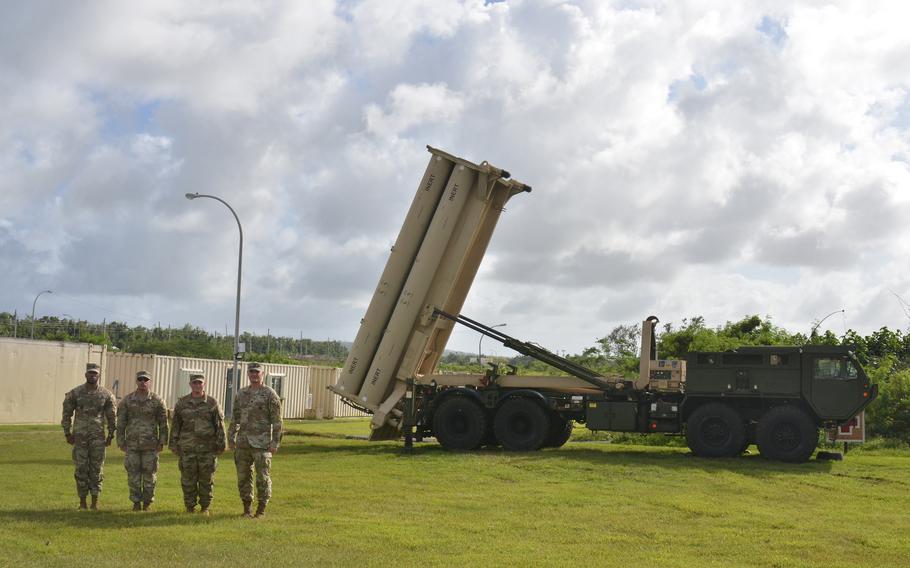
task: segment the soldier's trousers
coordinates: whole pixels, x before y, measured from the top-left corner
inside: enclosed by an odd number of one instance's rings
[[[103,468],[106,452],[106,442],[104,438],[81,439],[77,438],[72,450],[72,456],[75,467],[74,477],[76,482],[77,491],[80,498],[86,497],[90,494],[96,497],[101,492],[103,477]]]
[[[125,468],[127,472],[130,500],[135,503],[142,502],[150,503],[154,501],[154,497],[159,463],[159,456],[157,450],[127,450],[124,459]]]
[[[183,491],[184,502],[187,507],[194,507],[197,502],[204,508],[209,506],[213,498],[213,489],[215,472],[217,468],[217,455],[213,453],[182,453],[179,459],[179,466],[181,473],[181,483]]]
[[[242,501],[253,502],[253,470],[255,466],[256,480],[256,491],[259,503],[267,503],[271,496],[271,488],[270,469],[272,455],[270,451],[254,448],[244,448],[236,447],[234,455],[237,470],[239,494]]]

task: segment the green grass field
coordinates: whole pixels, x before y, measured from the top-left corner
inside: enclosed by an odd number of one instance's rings
[[[0,426],[0,469],[6,489],[0,501],[0,566],[260,566],[357,565],[384,566],[535,565],[651,567],[733,566],[910,567],[910,452],[895,450],[852,452],[841,462],[812,462],[800,465],[773,464],[757,456],[718,460],[695,459],[683,448],[619,445],[600,442],[571,442],[562,449],[525,454],[486,450],[467,454],[447,453],[434,444],[418,444],[414,455],[404,455],[398,443],[373,443],[345,437],[367,435],[367,423],[362,420],[288,423],[289,434],[273,462],[274,498],[266,519],[241,519],[233,459],[226,453],[218,467],[212,517],[183,514],[176,460],[169,453],[162,458],[155,511],[131,513],[120,451],[109,451],[100,512],[77,512],[70,454],[59,428]]]

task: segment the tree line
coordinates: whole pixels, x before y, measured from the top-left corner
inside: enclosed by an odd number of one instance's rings
[[[233,335],[224,335],[210,332],[188,324],[178,328],[156,326],[146,327],[141,325],[131,326],[123,322],[95,322],[50,316],[35,319],[34,339],[91,343],[97,345],[107,345],[109,349],[132,353],[150,354],[230,360],[233,353]],[[252,361],[291,364],[342,365],[348,350],[342,342],[334,340],[314,340],[310,338],[265,335],[243,332],[239,339],[247,348],[243,358]],[[31,337],[31,322],[29,318],[17,321],[13,313],[0,312],[0,336],[27,338]]]

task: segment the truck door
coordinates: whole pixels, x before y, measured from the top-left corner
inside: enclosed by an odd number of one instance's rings
[[[810,374],[809,381],[811,391],[809,396],[811,405],[822,419],[845,419],[850,418],[863,401],[864,382],[857,368],[851,360],[845,356],[833,354],[809,355],[805,371]]]

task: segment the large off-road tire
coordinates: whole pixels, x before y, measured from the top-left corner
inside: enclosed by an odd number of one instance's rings
[[[694,454],[703,457],[735,457],[741,453],[746,440],[746,429],[742,418],[738,412],[727,404],[713,402],[706,404],[698,408],[692,413],[687,422],[686,435],[688,445]]]
[[[536,401],[524,398],[512,398],[503,403],[496,413],[494,420],[494,429],[496,437],[505,449],[512,451],[533,451],[541,448],[550,430],[550,420],[549,413]]]
[[[547,448],[558,448],[564,445],[570,439],[573,429],[573,422],[557,414],[550,414],[550,428],[542,447]]]
[[[438,442],[445,448],[451,450],[469,450],[476,449],[482,444],[487,427],[486,413],[477,402],[465,396],[451,396],[440,404],[433,415],[433,432]]]
[[[795,406],[778,406],[768,411],[758,422],[756,433],[757,443],[761,455],[769,459],[795,463],[804,462],[810,458],[818,443],[818,427],[810,416],[803,410]]]

